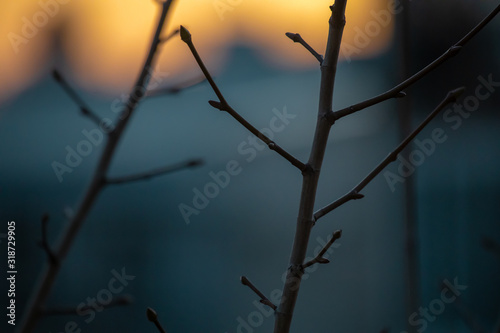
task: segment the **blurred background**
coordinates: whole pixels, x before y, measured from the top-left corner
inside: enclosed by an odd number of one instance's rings
[[[403,175],[400,161],[391,165],[364,189],[365,199],[348,203],[317,222],[311,237],[309,256],[322,247],[334,230],[343,229],[343,235],[329,257],[332,263],[311,268],[302,284],[291,332],[402,332],[410,329],[429,332],[499,332],[500,216],[499,88],[500,22],[498,16],[455,57],[407,90],[405,100],[388,101],[338,121],[332,129],[317,196],[318,210],[351,189],[397,145],[406,131],[417,126],[450,90],[465,85],[462,111],[450,106],[416,138],[428,143],[437,129],[442,139],[429,150],[413,145],[402,155],[415,171]],[[65,332],[70,321],[83,332],[157,332],[144,313],[147,307],[154,308],[167,332],[271,332],[274,321],[268,310],[255,304],[256,295],[238,281],[244,274],[267,295],[282,288],[293,239],[302,175],[274,152],[251,145],[251,135],[233,119],[207,105],[216,95],[204,82],[175,94],[146,98],[135,113],[113,159],[110,175],[121,176],[197,158],[204,159],[204,165],[146,181],[107,187],[98,198],[66,259],[46,305],[48,310],[67,309],[112,295],[112,303],[130,296],[133,303],[84,314],[46,315],[39,321],[36,332]],[[78,206],[104,146],[100,141],[68,172],[57,175],[54,164],[67,165],[68,151],[82,146],[86,132],[101,129],[79,113],[78,107],[49,75],[56,67],[100,117],[116,119],[141,68],[160,10],[155,1],[112,1],[26,0],[0,3],[0,151],[0,248],[6,253],[7,221],[16,221],[17,275],[16,301],[18,323],[47,256],[40,247],[42,214],[49,214],[48,239],[54,245],[67,222],[65,213]],[[182,24],[188,28],[199,51],[229,103],[255,127],[271,129],[275,141],[302,161],[307,161],[316,121],[320,72],[316,58],[284,36],[286,32],[297,32],[322,55],[325,49],[331,1],[196,0],[177,4],[169,16],[165,36]],[[495,1],[364,1],[348,2],[347,21],[336,82],[334,108],[339,109],[384,92],[443,53],[499,4]],[[162,46],[149,88],[168,88],[200,79],[201,73],[186,45],[177,36]],[[194,200],[232,160],[237,162],[241,170],[199,208]],[[466,287],[457,299],[446,304],[440,297],[445,280]],[[134,277],[118,292],[108,293],[114,270]],[[0,286],[6,308],[8,287],[3,268]],[[3,316],[1,332],[14,331]],[[188,216],[179,208],[190,206],[194,213]],[[408,248],[408,238],[417,242]]]

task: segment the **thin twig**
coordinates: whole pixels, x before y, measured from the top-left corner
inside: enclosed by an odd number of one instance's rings
[[[241,276],[240,279],[241,283],[246,286],[247,286],[253,291],[261,298],[260,301],[261,303],[266,305],[270,307],[274,310],[278,309],[277,308],[277,306],[275,305],[261,292],[244,276]]]
[[[402,186],[404,191],[403,198],[404,219],[405,251],[406,258],[405,263],[406,301],[406,315],[408,319],[421,303],[419,299],[420,281],[420,270],[418,256],[418,235],[417,198],[415,189],[416,179],[415,173],[412,177],[407,178]],[[396,41],[398,51],[396,60],[399,64],[399,68],[397,72],[396,82],[402,81],[411,75],[412,54],[411,49],[412,39],[410,19],[411,7],[411,0],[402,0],[400,3],[401,13],[395,17]],[[403,140],[412,132],[412,95],[405,98],[399,98],[396,105],[399,123],[399,141]],[[412,143],[410,143],[405,151],[401,153],[403,158],[408,158],[409,152],[413,150]],[[407,333],[417,333],[417,327],[407,324]]]
[[[42,310],[43,315],[78,315],[76,311],[77,311],[77,307],[56,307],[52,308],[48,308]],[[109,303],[105,305],[104,304],[100,305],[105,309],[111,308],[113,307],[129,305],[133,302],[133,298],[129,295],[124,295],[112,299]],[[95,310],[95,308],[89,305],[79,308],[80,311]]]
[[[401,97],[400,93],[405,89],[425,76],[435,69],[440,65],[457,54],[461,49],[464,46],[492,20],[500,11],[500,4],[493,11],[459,41],[448,49],[447,51],[424,68],[409,78],[384,93],[364,101],[334,112],[328,115],[329,119],[332,123],[341,118],[392,98]]]
[[[333,233],[331,240],[330,238],[330,240],[323,248],[318,254],[315,258],[302,265],[303,270],[304,269],[317,263],[322,264],[326,264],[330,262],[328,259],[322,257],[326,252],[336,240],[340,238],[342,234],[342,230],[338,230]]]
[[[177,94],[186,89],[194,87],[206,81],[205,77],[202,77],[198,78],[192,79],[182,83],[172,86],[157,89],[149,90],[146,93],[146,97],[155,97],[167,95],[172,94]]]
[[[307,168],[305,165],[266,136],[252,125],[240,115],[228,104],[206,67],[198,53],[192,41],[192,38],[190,33],[185,27],[181,26],[180,31],[181,38],[188,46],[196,61],[218,98],[219,102],[212,100],[208,102],[211,106],[220,110],[228,112],[231,116],[253,134],[265,143],[270,149],[275,151],[300,170],[303,171]]]
[[[160,37],[159,42],[160,43],[165,43],[172,39],[174,37],[178,34],[179,34],[180,30],[178,29],[176,29],[173,31],[168,35],[164,37]]]
[[[109,168],[111,161],[120,139],[133,113],[144,94],[150,72],[153,67],[156,56],[162,29],[169,10],[174,0],[168,0],[161,3],[162,8],[154,36],[150,45],[147,57],[126,105],[121,113],[117,124],[113,131],[109,133],[107,141],[98,163],[90,184],[74,216],[69,222],[67,229],[62,234],[56,253],[57,260],[61,262],[65,259],[85,219],[92,207],[98,195],[105,185],[106,174]],[[50,292],[58,274],[61,265],[46,265],[32,296],[26,307],[25,315],[19,327],[19,332],[26,333],[30,332],[34,329],[41,314],[41,310]]]
[[[41,221],[42,225],[42,238],[39,245],[42,247],[48,256],[49,260],[52,265],[57,265],[60,263],[59,262],[56,256],[52,250],[48,242],[47,229],[49,219],[49,215],[48,214],[44,214]]]
[[[158,316],[155,310],[149,307],[148,307],[146,311],[146,314],[149,321],[153,322],[159,331],[161,333],[166,333],[166,332],[163,328],[158,319]]]
[[[322,64],[323,60],[323,56],[318,53],[302,38],[300,34],[287,32],[286,35],[289,38],[295,43],[299,43],[303,46],[319,61],[320,65]]]
[[[359,192],[375,178],[387,165],[396,160],[397,156],[433,118],[451,102],[455,102],[460,95],[464,92],[465,88],[461,87],[450,91],[447,95],[439,104],[417,128],[393,151],[381,162],[356,186],[349,192],[337,200],[314,213],[314,220],[316,221],[323,216],[347,202],[351,200],[359,199],[363,197]]]
[[[125,176],[119,177],[107,177],[105,181],[107,185],[108,184],[120,184],[149,179],[170,173],[184,169],[199,166],[203,164],[203,161],[199,159],[193,159],[195,160],[190,160],[176,164],[160,168],[155,169],[145,172],[132,175]]]
[[[80,109],[81,113],[92,121],[98,126],[102,126],[102,119],[95,113],[91,109],[85,102],[76,92],[58,70],[54,69],[52,73],[53,77],[73,101]]]

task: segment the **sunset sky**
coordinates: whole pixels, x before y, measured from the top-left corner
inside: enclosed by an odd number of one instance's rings
[[[446,303],[432,322],[419,321],[426,333],[471,331],[458,308],[467,309],[483,331],[494,332],[500,307],[499,261],[500,235],[500,130],[500,53],[498,16],[452,58],[405,90],[406,98],[388,100],[336,121],[330,133],[315,197],[315,211],[331,203],[358,184],[401,142],[402,117],[415,129],[445,96],[449,90],[465,86],[464,96],[438,114],[401,154],[363,189],[364,199],[350,202],[323,219],[312,229],[307,256],[313,258],[335,230],[342,229],[342,238],[332,247],[331,264],[311,267],[306,272],[292,323],[293,332],[410,332],[412,313],[438,305],[445,280],[467,287],[458,303]],[[167,332],[249,332],[241,322],[255,322],[263,306],[253,292],[241,284],[240,277],[245,274],[266,296],[282,290],[294,239],[301,194],[302,174],[274,151],[267,148],[226,112],[219,112],[207,102],[218,98],[207,82],[173,94],[143,98],[121,135],[105,178],[110,179],[139,175],[191,160],[203,160],[203,165],[127,184],[107,183],[87,214],[43,308],[54,314],[105,295],[115,269],[137,277],[112,300],[133,299],[133,303],[96,312],[95,320],[85,315],[44,315],[37,324],[35,332],[154,332],[155,326],[146,319],[146,307],[154,308]],[[58,240],[79,207],[106,149],[107,136],[97,118],[117,123],[127,97],[144,63],[161,8],[157,0],[0,0],[0,190],[0,244],[6,248],[7,221],[15,221],[19,272],[16,288],[17,319],[21,321],[48,256],[41,243],[57,250]],[[162,34],[167,37],[182,24],[191,32],[193,41],[226,100],[237,113],[296,158],[307,163],[317,128],[321,73],[317,59],[303,47],[284,36],[286,32],[299,33],[319,54],[325,54],[331,0],[175,0]],[[406,1],[404,15],[392,0],[348,0],[340,64],[337,69],[332,111],[342,109],[385,92],[444,53],[498,5],[499,0]],[[203,76],[186,44],[177,36],[159,47],[158,60],[150,82],[167,87]],[[408,301],[409,261],[416,264],[418,307]],[[265,313],[251,332],[271,332],[275,322],[269,308]],[[409,258],[408,217],[413,210],[417,259]],[[50,76],[56,67],[83,102],[78,101]],[[408,21],[410,33],[401,33],[394,25]],[[0,332],[12,331],[6,319],[0,323]],[[0,279],[0,290],[8,290],[8,279]],[[405,203],[409,188],[412,193],[411,204]],[[93,112],[93,117],[85,116],[85,108]],[[48,213],[49,224],[40,223]],[[190,216],[184,208],[194,207]]]
[[[150,42],[160,6],[154,1],[131,0],[87,1],[55,0],[26,0],[2,2],[0,11],[10,15],[4,15],[0,33],[3,37],[0,42],[0,66],[2,73],[0,80],[0,102],[13,97],[34,83],[54,66],[60,68],[84,89],[108,93],[114,93],[129,89],[141,66]],[[311,68],[318,63],[308,52],[285,37],[285,31],[298,33],[320,53],[324,53],[331,0],[312,1],[214,0],[176,1],[164,30],[165,36],[182,24],[190,30],[196,45],[211,70],[215,73],[220,70],[226,59],[228,49],[235,44],[245,44],[255,48],[265,60],[276,66],[287,68]],[[347,24],[344,35],[344,51],[350,58],[369,57],[383,51],[391,40],[393,29],[393,17],[380,15],[381,11],[389,14],[387,1],[364,1],[350,2],[347,12]],[[187,48],[177,37],[162,48],[157,69],[158,74],[172,82],[198,75],[198,70]]]

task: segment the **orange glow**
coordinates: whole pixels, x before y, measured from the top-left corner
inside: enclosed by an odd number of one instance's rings
[[[328,33],[328,21],[331,13],[328,9],[332,2],[331,0],[307,1],[297,1],[293,2],[284,0],[276,1],[253,0],[247,9],[249,14],[244,17],[245,22],[240,26],[245,37],[256,45],[260,45],[263,55],[274,64],[297,67],[317,65],[317,61],[304,49],[295,44],[285,37],[285,32],[299,33],[318,53],[323,54],[326,47],[326,41]],[[355,47],[354,38],[356,34],[354,28],[359,28],[364,31],[368,22],[377,22],[369,12],[373,11],[387,10],[388,5],[386,0],[365,0],[348,3],[346,14],[347,21],[343,36],[343,43]],[[350,58],[370,57],[382,51],[389,44],[393,30],[392,18],[388,25],[382,28],[379,33],[369,38],[369,43],[355,49],[356,53]],[[265,12],[261,8],[266,8]]]
[[[123,6],[123,0],[108,1],[104,2],[97,0],[88,0],[77,4],[74,9],[80,13],[74,21],[74,28],[67,36],[66,50],[73,68],[82,84],[89,88],[96,86],[100,89],[104,88],[122,92],[128,90],[132,86],[143,63],[158,19],[158,5],[153,2],[145,2],[141,0],[127,0],[127,6]],[[193,11],[192,5],[181,2],[175,6],[167,19],[168,23],[163,32],[165,36],[182,24],[188,27],[192,33],[200,53],[207,56],[207,65],[216,65],[213,49],[220,48],[229,41],[228,36],[211,25],[216,15],[213,11],[212,17],[206,13],[211,13],[211,3],[204,1]],[[177,37],[160,48],[158,71],[164,81],[189,71],[193,75],[198,75],[198,71],[186,45]]]
[[[10,14],[2,16],[2,24],[0,24],[0,63],[1,72],[0,81],[0,103],[1,103],[27,86],[35,82],[44,70],[44,65],[50,60],[51,44],[49,36],[49,31],[44,30],[44,26],[38,27],[36,25],[32,28],[28,22],[33,23],[33,16],[38,10],[35,0],[27,0],[25,1],[3,1],[0,5],[0,12]]]
[[[62,48],[74,78],[86,89],[116,94],[129,91],[143,63],[159,15],[159,6],[155,1],[133,0],[87,0],[83,1],[65,0],[44,0],[41,2],[58,4],[58,13],[25,45],[20,45],[19,52],[15,53],[8,39],[2,39],[0,43],[0,61],[3,71],[0,83],[2,90],[0,100],[33,82],[45,69],[44,64],[50,64],[53,30],[61,26]],[[168,34],[182,24],[190,30],[197,48],[211,70],[215,73],[224,65],[231,44],[249,44],[257,48],[264,59],[275,66],[301,68],[317,66],[317,61],[304,49],[285,37],[285,32],[299,32],[307,42],[320,53],[324,52],[332,0],[305,1],[273,0],[194,0],[177,2],[169,16],[164,35]],[[348,3],[347,22],[344,33],[344,45],[348,58],[370,57],[379,53],[388,45],[392,37],[393,27],[392,16],[382,26],[376,19],[373,13],[388,8],[386,0],[366,0]],[[160,80],[165,83],[201,75],[186,45],[177,37],[161,47],[157,69]],[[12,30],[21,35],[22,16],[30,18],[43,10],[37,0],[23,0],[22,2],[4,1],[0,6],[1,12],[10,12],[3,20],[0,31],[5,36]],[[368,38],[361,38],[357,35],[365,33],[370,23],[380,26],[378,31],[371,30]]]

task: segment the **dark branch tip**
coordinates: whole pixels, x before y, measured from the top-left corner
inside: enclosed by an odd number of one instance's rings
[[[341,238],[342,234],[342,230],[336,230],[333,234],[332,239],[336,240],[340,238]]]
[[[285,35],[294,42],[296,42],[294,43],[300,42],[300,34],[297,33],[293,33],[287,32]]]
[[[212,100],[209,100],[208,103],[213,107],[222,111],[226,110],[224,109],[224,105],[220,102]]]
[[[461,94],[465,91],[465,87],[460,87],[458,88],[453,90],[448,93],[447,98],[449,100],[455,102]]]
[[[52,75],[54,79],[58,82],[62,82],[63,80],[62,76],[57,69],[55,69],[52,71]]]
[[[193,167],[200,166],[204,164],[204,160],[202,159],[194,159],[196,160],[189,161],[187,165],[189,167]]]
[[[326,264],[330,263],[330,260],[329,260],[325,258],[318,258],[317,261],[319,264]]]
[[[158,317],[156,311],[149,307],[148,307],[146,311],[147,319],[152,322],[156,322]]]
[[[184,41],[186,43],[191,43],[192,40],[190,32],[183,26],[181,24],[180,29],[180,36],[183,42]]]
[[[249,281],[245,276],[241,276],[240,279],[241,283],[244,285],[249,285]]]
[[[277,306],[267,299],[261,299],[260,302],[261,303],[270,307],[275,311],[277,310]]]

